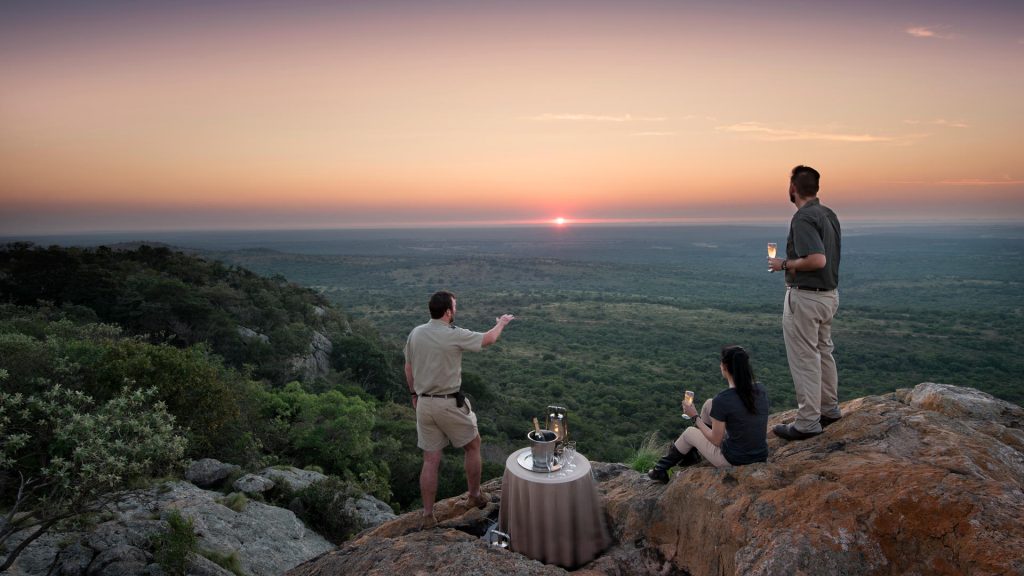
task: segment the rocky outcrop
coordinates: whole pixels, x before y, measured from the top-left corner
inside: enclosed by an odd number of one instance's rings
[[[271,480],[277,484],[288,486],[291,490],[298,491],[308,487],[312,483],[322,481],[328,479],[325,475],[316,471],[304,470],[292,467],[281,467],[279,468],[266,468],[260,471],[257,475]]]
[[[313,331],[308,353],[303,356],[298,356],[292,359],[292,370],[305,382],[313,382],[316,378],[328,375],[330,368],[330,356],[333,349],[333,344],[326,336],[317,331]]]
[[[185,474],[185,479],[199,487],[204,488],[216,487],[222,483],[232,474],[240,471],[240,467],[236,465],[226,464],[211,458],[206,458],[192,462]]]
[[[813,439],[790,443],[770,438],[771,457],[768,463],[720,469],[705,464],[677,471],[668,485],[656,484],[624,465],[594,463],[593,470],[616,544],[576,573],[618,575],[767,575],[1024,574],[1024,436],[1024,409],[975,390],[928,383],[909,390],[845,402],[844,418]],[[560,568],[542,565],[510,551],[493,549],[480,537],[496,517],[498,501],[483,510],[470,509],[453,499],[437,503],[438,527],[420,532],[418,511],[406,514],[288,572],[291,576],[416,573],[500,575],[566,573]],[[500,479],[484,486],[499,501]],[[792,420],[793,412],[774,415],[771,424]]]
[[[243,493],[247,495],[253,495],[262,494],[274,488],[275,482],[268,478],[253,474],[246,474],[234,482],[232,486],[235,490]]]
[[[251,576],[268,576],[281,574],[293,566],[333,548],[328,541],[307,529],[291,511],[248,500],[239,512],[219,503],[224,494],[201,489],[188,482],[169,482],[158,488],[131,496],[117,505],[113,519],[102,523],[88,533],[49,533],[28,548],[17,560],[11,574],[30,576],[48,574],[51,564],[56,566],[55,574],[67,576],[112,576],[122,574],[163,574],[161,568],[155,563],[152,537],[167,531],[166,518],[174,509],[193,521],[199,549],[227,555],[236,554],[244,572]],[[191,559],[189,572],[193,574],[225,574],[225,570],[200,556]]]

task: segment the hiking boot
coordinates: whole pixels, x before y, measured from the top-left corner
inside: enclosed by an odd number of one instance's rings
[[[820,417],[819,421],[822,428],[823,429],[836,422],[840,420],[843,416],[835,417],[830,417],[823,414]]]
[[[817,432],[809,433],[798,430],[792,425],[779,424],[774,427],[772,431],[778,437],[790,441],[807,439],[821,434],[821,432]]]
[[[653,480],[663,483],[667,483],[669,479],[668,470],[680,462],[685,457],[677,449],[674,444],[670,444],[668,451],[656,464],[655,467],[648,472],[648,477]]]

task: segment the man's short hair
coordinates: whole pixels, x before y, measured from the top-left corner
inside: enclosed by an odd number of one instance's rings
[[[453,293],[446,291],[438,291],[431,296],[428,306],[430,313],[431,319],[441,319],[447,311],[452,308],[455,297]]]
[[[817,195],[819,188],[820,173],[809,166],[799,165],[792,169],[791,176],[791,183],[795,186],[797,194],[803,198]]]

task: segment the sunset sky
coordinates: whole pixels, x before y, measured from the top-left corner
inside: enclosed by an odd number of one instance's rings
[[[784,220],[793,210],[786,197],[789,168],[803,162],[823,172],[821,199],[848,220],[1024,219],[1024,1],[705,2],[691,1],[480,1],[266,2],[16,1],[0,3],[0,236],[71,231],[422,225],[580,221]]]

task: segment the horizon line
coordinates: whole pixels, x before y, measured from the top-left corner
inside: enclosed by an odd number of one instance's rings
[[[0,235],[0,242],[9,243],[24,239],[68,236],[133,235],[158,234],[245,232],[301,232],[395,230],[434,230],[448,228],[467,229],[495,228],[504,229],[529,228],[547,228],[562,229],[576,227],[657,227],[715,225],[755,226],[784,225],[785,222],[773,217],[736,218],[714,217],[686,217],[682,218],[564,218],[560,223],[553,219],[452,221],[428,222],[397,222],[374,224],[344,224],[332,226],[257,226],[247,227],[229,226],[219,227],[124,229],[85,229]],[[860,227],[906,225],[916,226],[939,225],[1024,225],[1024,219],[978,217],[974,218],[846,218],[844,227]]]

